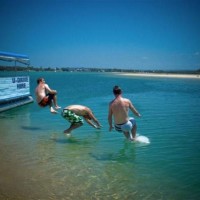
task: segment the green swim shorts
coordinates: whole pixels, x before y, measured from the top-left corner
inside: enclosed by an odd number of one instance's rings
[[[63,109],[62,114],[61,112],[62,117],[69,121],[69,122],[73,124],[77,123],[81,124],[79,123],[83,124],[83,120],[80,116],[76,115],[73,111],[67,109]]]

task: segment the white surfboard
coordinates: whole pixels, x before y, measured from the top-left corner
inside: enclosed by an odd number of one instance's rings
[[[135,141],[136,142],[147,144],[150,144],[150,141],[148,137],[141,135],[137,135]]]

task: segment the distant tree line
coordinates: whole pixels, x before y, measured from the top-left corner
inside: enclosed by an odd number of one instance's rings
[[[120,72],[133,73],[137,73],[141,72],[146,73],[170,73],[177,74],[175,73],[188,74],[200,74],[200,69],[196,70],[166,70],[168,71],[162,70],[142,70],[128,69],[110,68],[94,68],[80,67],[82,68],[75,67],[77,68],[71,67],[60,68],[56,67],[55,68],[47,67],[37,67],[29,66],[25,67],[19,66],[0,66],[0,71],[39,71],[51,71],[76,72]]]

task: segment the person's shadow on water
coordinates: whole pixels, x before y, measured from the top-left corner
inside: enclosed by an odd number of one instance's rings
[[[135,144],[125,141],[123,147],[118,150],[120,151],[114,152],[110,152],[96,153],[94,152],[89,155],[99,161],[104,161],[121,162],[131,162],[135,160]]]
[[[69,134],[65,135],[61,137],[57,136],[61,134],[59,134],[53,133],[51,137],[51,141],[52,140],[57,143],[60,144],[69,144],[84,145],[84,144],[87,145],[92,144],[93,147],[100,139],[101,135],[99,131],[94,132],[96,133],[93,132],[87,136],[89,137],[85,139],[80,139],[77,137],[71,134]]]
[[[42,130],[42,128],[41,127],[31,126],[21,126],[21,129],[26,130],[35,131]]]

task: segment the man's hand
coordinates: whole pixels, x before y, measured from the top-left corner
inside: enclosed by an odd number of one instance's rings
[[[101,129],[102,126],[100,126],[94,125],[94,128],[99,129]]]

